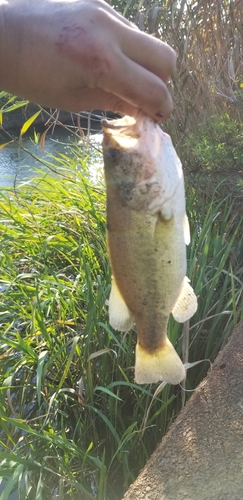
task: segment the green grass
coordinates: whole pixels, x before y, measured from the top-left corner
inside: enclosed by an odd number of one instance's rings
[[[78,158],[69,159],[61,155],[58,161],[64,177],[40,176],[22,187],[2,192],[0,200],[0,361],[0,473],[7,481],[1,500],[7,499],[11,490],[19,489],[20,500],[44,499],[78,499],[119,500],[141,469],[181,408],[181,388],[167,386],[153,399],[156,386],[137,386],[134,382],[134,351],[136,340],[135,331],[124,336],[109,327],[106,302],[110,289],[110,272],[105,239],[105,186],[94,184],[76,169]],[[236,205],[230,198],[221,200],[217,193],[210,202],[195,189],[189,188],[186,194],[193,240],[188,250],[188,274],[198,296],[199,310],[190,322],[189,362],[206,358],[213,360],[243,314],[242,305],[242,218]],[[187,389],[192,390],[207,372],[209,364],[205,362],[188,371]],[[171,319],[169,331],[172,341],[181,353],[182,327]]]

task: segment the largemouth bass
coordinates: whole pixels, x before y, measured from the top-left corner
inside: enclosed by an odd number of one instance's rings
[[[114,329],[121,331],[128,331],[136,321],[138,339],[136,347],[135,380],[139,384],[163,381],[174,384],[180,383],[185,377],[185,369],[183,364],[167,336],[167,325],[171,311],[177,322],[184,322],[194,314],[197,308],[197,300],[186,276],[186,245],[190,240],[189,226],[185,210],[184,180],[181,163],[176,153],[169,136],[150,118],[141,113],[135,119],[127,116],[121,119],[109,121],[103,119],[103,149],[107,199],[107,239],[113,278],[109,302],[109,322]]]

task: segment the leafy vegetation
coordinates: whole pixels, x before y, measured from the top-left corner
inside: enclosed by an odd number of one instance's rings
[[[133,332],[123,336],[111,329],[108,323],[106,302],[110,289],[110,273],[105,240],[105,197],[103,184],[92,184],[82,162],[82,171],[77,171],[78,157],[72,159],[62,156],[58,161],[62,176],[54,178],[46,174],[13,191],[7,189],[1,193],[0,210],[1,255],[0,270],[0,312],[1,316],[0,349],[0,441],[1,476],[7,480],[1,500],[7,498],[11,490],[18,489],[20,499],[45,498],[119,499],[143,466],[181,408],[181,389],[167,386],[153,398],[156,386],[137,386],[133,379],[134,351],[136,336]],[[188,274],[199,298],[199,308],[190,325],[189,362],[214,358],[242,316],[242,289],[243,271],[240,257],[242,250],[242,218],[232,199],[220,200],[216,193],[209,205],[202,193],[190,187],[187,197],[192,229],[192,241],[188,251]],[[205,362],[188,371],[187,389],[194,389],[209,367]],[[169,327],[170,338],[180,353],[182,348],[182,327],[171,319]]]
[[[190,134],[187,140],[185,140],[181,149],[181,155],[185,166],[190,170],[200,172],[207,172],[220,173],[221,176],[228,173],[235,174],[243,171],[243,123],[233,119],[227,114],[209,116],[205,121],[200,124],[194,132]]]

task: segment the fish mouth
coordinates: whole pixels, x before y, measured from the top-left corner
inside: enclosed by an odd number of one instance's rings
[[[141,128],[135,118],[128,116],[124,116],[123,118],[116,120],[108,120],[104,119],[101,121],[103,133],[103,147],[105,147],[105,144],[111,146],[111,144],[116,145],[116,147],[120,147],[125,150],[130,149],[136,146],[139,139],[141,135]]]
[[[125,130],[129,127],[135,125],[137,121],[135,117],[131,117],[127,115],[120,119],[111,120],[103,119],[101,120],[101,124],[104,131],[109,133],[109,129],[113,130],[111,131],[112,135],[114,135],[120,133],[123,129]]]
[[[109,144],[111,137],[115,140],[119,146],[125,149],[130,149],[137,145],[138,141],[143,135],[147,133],[149,128],[155,128],[156,124],[151,118],[146,115],[142,111],[138,111],[136,117],[126,116],[120,119],[112,120],[103,119],[101,122],[104,136],[103,143],[103,147],[107,139]]]
[[[134,117],[132,117],[127,115],[119,119],[112,120],[104,119],[101,120],[102,130],[103,128],[104,133],[109,133],[113,135],[117,135],[121,133],[125,133],[127,135],[140,136],[143,127],[145,123],[150,123],[153,127],[156,126],[156,122],[149,117],[140,109]]]

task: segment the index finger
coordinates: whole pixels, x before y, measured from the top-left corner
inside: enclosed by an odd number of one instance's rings
[[[176,53],[170,46],[153,36],[132,28],[131,26],[123,25],[119,32],[120,38],[120,47],[124,54],[125,55],[138,64],[156,75],[166,83],[175,71],[176,67]]]
[[[102,10],[105,10],[111,20],[115,18],[117,22],[114,25],[112,22],[112,27],[115,28],[115,38],[119,43],[119,47],[126,56],[138,64],[156,75],[166,83],[171,75],[175,72],[176,64],[176,53],[170,46],[153,36],[141,31],[134,25],[102,0],[99,0],[99,4],[102,5]]]

